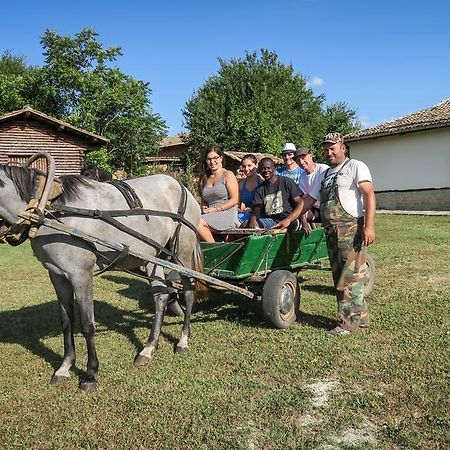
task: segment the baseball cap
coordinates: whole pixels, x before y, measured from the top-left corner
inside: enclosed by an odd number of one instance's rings
[[[298,157],[307,155],[310,151],[309,149],[304,147],[297,148],[294,154],[294,159]]]
[[[282,153],[294,153],[296,150],[295,144],[287,142],[289,143],[285,143],[282,150]]]
[[[331,132],[326,135],[322,143],[322,145],[326,143],[330,143],[335,144],[339,142],[342,143],[344,143],[344,137],[341,133],[335,132]]]

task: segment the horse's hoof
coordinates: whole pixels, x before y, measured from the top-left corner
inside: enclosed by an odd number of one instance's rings
[[[189,352],[189,348],[187,347],[182,347],[177,345],[175,348],[175,353],[187,353]]]
[[[138,354],[135,359],[134,361],[134,365],[137,366],[141,366],[149,364],[151,362],[151,358],[147,356]]]
[[[63,384],[64,382],[68,380],[69,377],[54,375],[53,375],[50,381],[50,384],[57,385]]]
[[[82,381],[84,382],[80,382],[79,388],[79,392],[84,393],[92,392],[96,391],[97,387],[97,382],[95,381]]]

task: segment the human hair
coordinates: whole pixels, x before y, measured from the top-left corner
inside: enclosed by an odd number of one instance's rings
[[[258,165],[258,161],[255,155],[253,154],[246,154],[241,160],[240,164],[242,165],[244,161],[248,159],[252,161],[255,165]]]
[[[224,152],[218,147],[213,146],[203,151],[202,156],[200,171],[199,182],[198,186],[200,194],[201,195],[202,190],[206,183],[207,178],[212,174],[208,166],[207,161],[207,155],[211,152],[215,152],[218,156],[222,157],[222,165],[224,168]]]
[[[272,158],[268,157],[266,157],[262,158],[259,162],[258,167],[260,167],[263,163],[267,162],[271,162],[269,163],[274,167],[275,167],[275,163]]]

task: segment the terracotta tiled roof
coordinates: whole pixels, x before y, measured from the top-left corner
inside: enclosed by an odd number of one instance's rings
[[[407,132],[418,131],[440,127],[450,126],[450,99],[447,99],[427,109],[396,119],[386,122],[382,124],[355,132],[345,136],[345,142],[353,142],[365,139],[369,139],[378,137],[405,133]]]
[[[26,120],[31,117],[38,121],[55,127],[63,131],[78,135],[96,142],[105,143],[110,142],[107,138],[76,127],[68,123],[45,114],[26,105],[23,109],[11,112],[0,116],[0,122],[5,122],[17,119],[24,119]]]

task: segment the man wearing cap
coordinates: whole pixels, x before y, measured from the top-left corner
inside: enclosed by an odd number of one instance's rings
[[[298,184],[299,178],[303,171],[294,160],[294,155],[296,148],[293,143],[286,143],[283,147],[282,152],[282,156],[284,163],[284,165],[276,170],[276,175],[291,178],[294,182]]]
[[[316,163],[311,152],[308,148],[299,147],[294,154],[294,160],[304,172],[300,175],[298,184],[304,195],[309,194],[310,190],[316,179],[322,178],[323,174],[329,167],[328,165],[321,163]],[[320,222],[320,202],[318,199],[307,213],[305,213],[301,218],[303,228],[307,233],[311,233],[311,228],[310,223],[316,222]]]
[[[375,219],[376,201],[370,171],[364,162],[347,158],[343,135],[334,132],[326,135],[322,143],[326,159],[330,166],[323,174],[322,180],[316,179],[309,193],[302,198],[303,204],[302,213],[308,211],[318,199],[321,205],[321,220],[325,229],[328,251],[337,298],[340,324],[329,332],[334,335],[347,335],[369,324],[368,311],[364,296],[364,290],[366,267],[366,247],[375,241]]]

